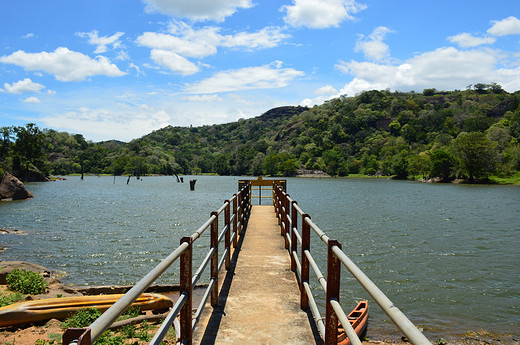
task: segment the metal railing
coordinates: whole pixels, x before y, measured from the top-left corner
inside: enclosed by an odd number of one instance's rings
[[[311,219],[281,187],[274,186],[274,205],[281,233],[285,241],[285,248],[289,250],[291,261],[291,269],[298,275],[300,283],[300,305],[302,309],[310,309],[321,337],[326,345],[337,344],[338,321],[342,324],[352,344],[357,345],[361,343],[350,323],[339,302],[341,265],[345,266],[352,275],[370,295],[393,322],[409,340],[413,345],[431,345],[431,343],[417,328],[386,296],[348,257],[341,249],[341,244],[336,240],[330,239]],[[310,252],[310,243],[311,229],[327,247],[327,278],[323,275]],[[320,311],[313,295],[309,281],[311,267],[321,288],[326,295],[325,306],[325,319],[321,316]],[[301,226],[298,230],[298,218],[301,218]],[[298,243],[300,256],[298,256]]]
[[[163,272],[179,259],[180,265],[179,297],[164,320],[150,343],[155,345],[161,342],[177,316],[180,315],[180,342],[184,344],[192,344],[193,331],[196,327],[205,304],[210,297],[211,306],[217,306],[219,291],[218,276],[223,264],[226,270],[230,268],[231,247],[236,248],[238,244],[238,235],[242,234],[250,214],[250,189],[248,185],[242,187],[230,200],[226,200],[219,210],[212,212],[210,217],[193,235],[180,239],[180,245],[167,257],[137,283],[93,323],[87,328],[68,328],[62,336],[62,344],[90,345],[102,335],[110,326]],[[210,227],[210,248],[204,260],[194,274],[192,265],[193,251],[193,244]],[[208,264],[210,268],[210,280],[195,314],[192,317],[192,308],[193,290]],[[222,213],[224,217],[223,228],[219,231],[219,217]],[[224,250],[219,258],[219,244],[224,240]]]
[[[249,185],[251,191],[249,196],[251,205],[255,199],[258,198],[258,205],[262,205],[262,199],[269,199],[269,204],[273,204],[275,198],[274,193],[274,186],[277,185],[281,187],[286,192],[286,183],[287,183],[285,179],[280,179],[272,180],[274,179],[264,180],[262,176],[260,176],[255,180],[239,180],[239,189],[243,186]]]

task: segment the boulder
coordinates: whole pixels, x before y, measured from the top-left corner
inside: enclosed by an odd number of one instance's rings
[[[3,177],[0,182],[0,200],[18,200],[30,198],[34,197],[34,195],[26,189],[23,183],[17,178],[9,173],[5,173]]]

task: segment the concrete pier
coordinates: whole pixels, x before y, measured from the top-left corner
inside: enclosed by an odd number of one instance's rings
[[[215,308],[207,305],[194,334],[193,344],[322,344],[316,330],[311,329],[311,314],[301,310],[298,284],[295,275],[290,269],[290,255],[284,248],[284,241],[281,236],[273,205],[270,206],[253,206],[245,235],[241,239],[239,246],[234,252],[231,268],[219,278],[221,283],[219,306]]]

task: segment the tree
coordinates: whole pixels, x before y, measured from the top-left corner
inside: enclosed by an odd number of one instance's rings
[[[45,163],[45,154],[43,148],[43,141],[44,135],[34,123],[29,123],[25,127],[19,126],[13,128],[16,135],[16,140],[13,149],[14,153],[18,158],[26,173],[29,172],[31,164],[38,170],[43,171]]]
[[[214,166],[214,170],[217,174],[222,175],[228,175],[230,171],[230,166],[229,157],[226,155],[222,153],[218,154],[215,160]]]
[[[299,167],[297,159],[293,158],[289,158],[280,162],[279,167],[280,173],[284,176],[292,176],[296,175]]]
[[[430,170],[430,177],[437,177],[441,179],[441,181],[448,181],[451,175],[453,166],[454,166],[453,159],[449,153],[444,150],[440,149],[433,152],[430,157],[430,163],[431,161]]]
[[[326,173],[332,176],[338,175],[338,171],[343,159],[341,152],[335,149],[329,149],[331,150],[324,151],[323,154],[323,160],[325,165],[324,169]]]
[[[0,154],[0,163],[4,162],[8,156],[11,145],[12,133],[12,129],[13,128],[4,126],[0,128],[1,139]]]
[[[419,153],[421,154],[411,156],[408,161],[408,169],[410,174],[415,176],[421,174],[423,179],[425,178],[428,172],[430,164],[430,160],[428,156],[423,152]]]
[[[273,176],[277,174],[278,172],[278,167],[279,159],[278,155],[274,154],[269,154],[271,155],[266,156],[264,160],[264,170],[267,176],[268,175]]]
[[[461,132],[453,142],[454,151],[460,171],[468,177],[472,183],[475,179],[485,178],[495,170],[495,166],[496,156],[493,143],[488,139],[484,133],[480,132]]]

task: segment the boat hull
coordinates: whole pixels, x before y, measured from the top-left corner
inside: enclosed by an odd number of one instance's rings
[[[112,306],[118,300],[124,295],[122,294],[111,294],[109,295],[83,296],[75,297],[52,298],[20,302],[0,308],[0,327],[11,326],[47,321],[54,318],[59,320],[63,320],[75,313],[81,310],[89,308],[96,308],[102,313]],[[152,310],[170,308],[173,304],[172,300],[165,296],[153,293],[144,293],[136,299],[132,306],[144,310]]]
[[[368,301],[360,301],[356,307],[352,311],[348,316],[348,319],[358,337],[361,338],[366,332],[368,321]],[[349,345],[351,344],[350,340],[347,336],[345,331],[341,323],[338,326],[337,344],[344,345]]]

